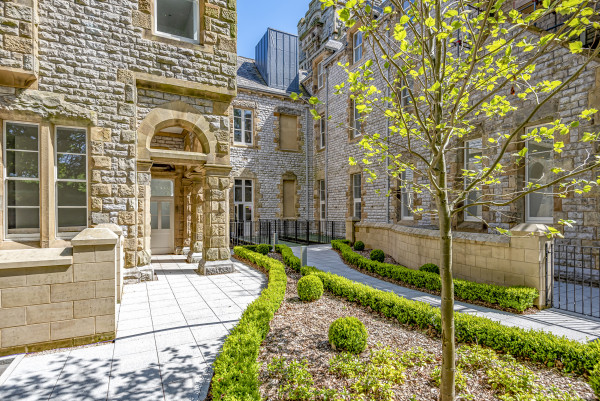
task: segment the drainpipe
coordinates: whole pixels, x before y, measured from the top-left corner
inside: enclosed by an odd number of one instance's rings
[[[312,139],[313,138],[309,138],[309,111],[305,110],[306,115],[305,140],[306,165],[305,168],[306,180],[305,178],[306,184],[306,217],[307,223],[310,219],[310,196],[309,173],[309,160],[310,162],[309,153],[309,144]]]
[[[328,122],[329,112],[329,70],[328,66],[325,66],[325,75],[326,97],[325,102],[326,108],[325,119],[326,117],[325,126],[325,133],[326,137],[325,150],[325,172],[324,176],[325,184],[325,197],[326,195],[325,204],[326,208],[325,212],[325,221],[328,221],[329,218],[328,207],[329,194],[328,189],[329,184],[328,179],[328,162],[329,140],[329,126]]]
[[[391,223],[390,213],[391,205],[391,196],[390,192],[391,186],[391,178],[389,174],[389,168],[390,164],[389,157],[386,157],[386,175],[387,179],[386,186],[386,195],[387,193],[386,207],[387,211],[386,216],[386,220],[388,224]],[[390,120],[391,119],[387,118],[386,137],[386,142],[388,146],[388,153],[389,151],[389,144],[390,130],[389,126],[390,124]],[[387,81],[390,82],[390,76],[391,64],[387,71]],[[388,44],[390,39],[390,30],[388,30]],[[391,96],[391,87],[388,94]],[[389,107],[389,102],[386,102],[388,105]]]

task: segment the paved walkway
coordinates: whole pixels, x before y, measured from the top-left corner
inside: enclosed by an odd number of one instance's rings
[[[152,258],[159,281],[125,286],[123,299],[118,314],[117,340],[112,343],[50,353],[35,354],[24,358],[0,388],[0,401],[47,400],[126,400],[131,401],[178,400],[204,400],[212,374],[211,366],[230,329],[235,326],[246,306],[258,297],[266,283],[264,275],[240,263],[236,263],[237,272],[229,275],[202,277],[193,272],[197,265],[186,264],[183,256],[160,256]]]
[[[518,315],[466,303],[456,302],[455,309],[461,312],[486,317],[499,322],[508,326],[516,326],[546,331],[580,341],[592,340],[600,338],[600,320],[570,313],[555,309],[548,309],[532,315]],[[419,291],[406,288],[361,273],[347,266],[336,252],[332,250],[330,245],[311,245],[308,250],[308,265],[314,266],[324,271],[333,273],[347,278],[351,280],[364,283],[381,290],[392,292],[409,299],[425,302],[437,307],[441,304],[440,297]],[[293,251],[296,256],[300,257],[300,247],[293,247]]]

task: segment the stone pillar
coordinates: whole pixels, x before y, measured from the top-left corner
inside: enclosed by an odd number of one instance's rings
[[[234,272],[234,267],[230,258],[229,239],[229,210],[228,203],[230,183],[229,173],[231,169],[230,167],[215,166],[205,166],[205,179],[204,202],[203,208],[204,212],[203,220],[204,226],[204,238],[202,252],[203,252],[202,259],[199,264],[198,272],[203,275],[222,274]]]
[[[190,251],[190,247],[192,242],[192,232],[191,228],[192,220],[192,180],[184,178],[182,181],[183,193],[183,242],[182,255],[188,255]]]
[[[118,236],[118,240],[116,246],[116,289],[116,298],[117,304],[121,302],[123,283],[124,257],[124,250],[123,231],[121,227],[115,224],[109,223],[104,223],[96,226],[96,228],[106,228],[110,230]]]
[[[361,220],[355,217],[350,217],[346,219],[346,239],[352,242],[353,244],[356,240],[356,223],[360,221]]]
[[[203,233],[204,229],[203,218],[204,213],[203,213],[205,177],[203,173],[194,173],[189,176],[191,182],[190,189],[191,214],[190,241],[189,250],[187,258],[187,263],[198,263],[202,260],[203,242]]]

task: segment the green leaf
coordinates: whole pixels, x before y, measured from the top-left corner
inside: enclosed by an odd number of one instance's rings
[[[435,25],[435,21],[434,18],[430,17],[428,17],[425,21],[425,25],[429,27],[433,27]]]
[[[582,51],[582,42],[580,41],[570,42],[569,45],[570,51],[573,53],[581,53]]]

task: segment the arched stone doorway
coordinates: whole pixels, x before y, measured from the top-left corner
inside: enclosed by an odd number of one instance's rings
[[[153,109],[139,125],[137,141],[138,221],[137,228],[138,248],[137,252],[138,266],[149,265],[153,247],[162,253],[170,251],[187,254],[189,263],[199,263],[199,272],[203,274],[225,273],[234,270],[230,258],[228,224],[229,219],[228,198],[230,183],[229,174],[230,168],[228,143],[222,139],[229,136],[210,124],[203,114],[195,108],[183,102],[172,102]],[[152,193],[153,182],[155,188],[170,189],[159,193]],[[157,235],[164,239],[156,239]]]

